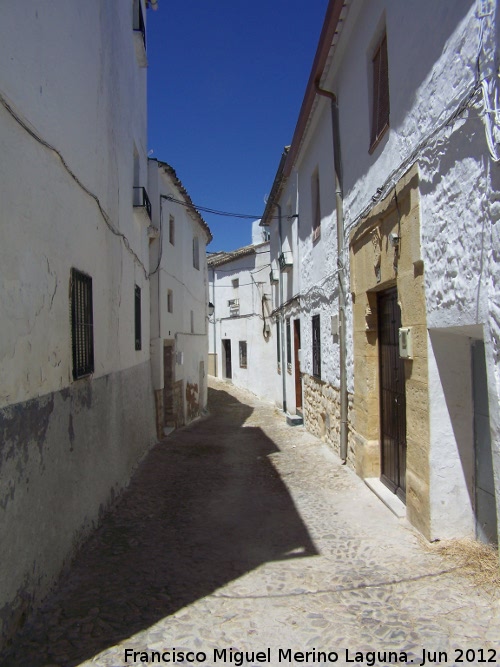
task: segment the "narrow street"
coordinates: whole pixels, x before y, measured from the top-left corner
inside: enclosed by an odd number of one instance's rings
[[[36,619],[31,621],[0,663],[1,667],[69,667],[77,665],[117,666],[147,664],[153,651],[164,653],[163,664],[185,664],[178,652],[194,651],[195,665],[324,664],[317,654],[321,651],[331,654],[326,664],[355,664],[356,652],[363,652],[363,664],[395,664],[388,656],[370,660],[370,651],[391,651],[406,652],[408,661],[431,663],[441,650],[440,664],[462,664],[455,649],[474,651],[475,660],[461,660],[474,665],[493,656],[500,663],[500,610],[498,599],[478,589],[449,562],[426,549],[408,523],[395,517],[327,447],[300,427],[288,427],[279,411],[241,390],[212,379],[209,400],[210,415],[174,433],[155,447],[141,464],[128,489],[83,548]],[[266,656],[242,656],[237,651],[263,651]],[[292,657],[295,651],[304,652],[304,659]]]

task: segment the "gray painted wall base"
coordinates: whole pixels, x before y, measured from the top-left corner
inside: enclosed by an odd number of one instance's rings
[[[136,465],[155,441],[154,404],[149,362],[96,379],[83,379],[60,391],[0,410],[0,524],[3,530],[0,545],[0,560],[2,567],[0,582],[0,646],[7,637],[17,630],[45,595],[84,539],[116,496],[127,484]]]

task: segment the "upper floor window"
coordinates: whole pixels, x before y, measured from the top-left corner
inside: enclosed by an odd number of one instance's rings
[[[320,323],[320,315],[314,315],[312,318],[312,349],[313,375],[319,379],[321,378],[321,346]]]
[[[169,289],[167,292],[167,312],[172,313],[173,313],[173,291]]]
[[[386,33],[385,32],[380,42],[374,53],[372,61],[373,90],[372,117],[370,148],[370,154],[374,150],[389,127],[389,116],[390,112],[389,93],[388,58]]]
[[[71,329],[72,345],[73,379],[77,379],[94,373],[94,342],[93,319],[93,290],[91,277],[73,268],[71,272]]]
[[[200,266],[199,253],[199,240],[197,236],[194,236],[193,239],[192,252],[193,250],[193,267],[198,270],[199,270]]]
[[[169,218],[169,242],[171,245],[175,245],[175,221],[174,216],[170,215]]]
[[[321,235],[321,217],[320,194],[320,190],[319,169],[316,169],[312,175],[311,184],[312,221],[312,237],[314,243]]]

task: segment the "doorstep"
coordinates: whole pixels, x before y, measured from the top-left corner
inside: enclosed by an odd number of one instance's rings
[[[295,426],[302,425],[303,423],[303,418],[297,414],[293,415],[291,415],[287,413],[286,416],[286,420],[287,424],[291,426]]]
[[[406,505],[393,493],[383,484],[379,478],[365,478],[364,482],[387,507],[399,518],[406,518]]]

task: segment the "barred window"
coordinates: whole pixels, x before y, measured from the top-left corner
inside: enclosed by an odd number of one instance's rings
[[[135,350],[142,350],[141,322],[141,288],[135,284]]]
[[[84,377],[94,372],[94,348],[92,282],[92,278],[72,267],[71,272],[71,323],[72,345],[73,379]]]
[[[239,341],[239,355],[240,367],[243,368],[247,368],[247,342],[245,341]]]
[[[313,375],[319,379],[321,378],[321,347],[320,324],[320,315],[314,315],[312,318],[312,353],[313,371]]]

